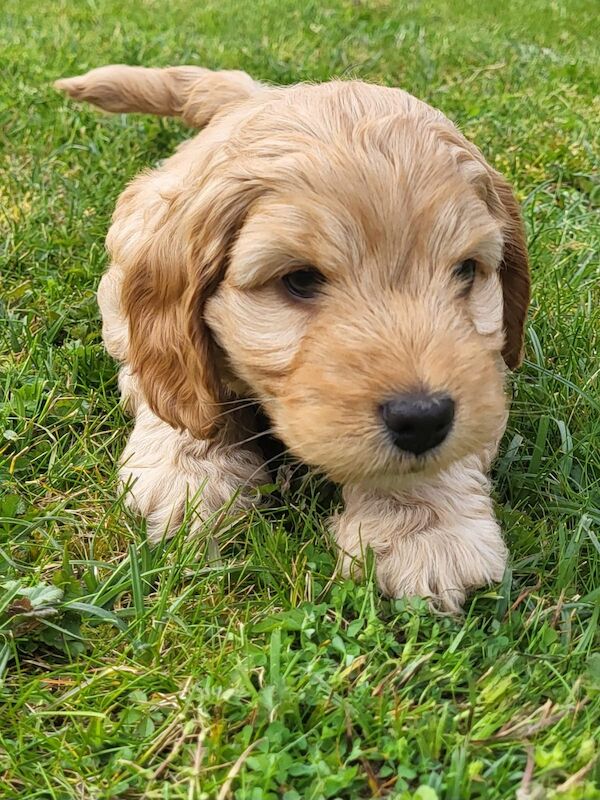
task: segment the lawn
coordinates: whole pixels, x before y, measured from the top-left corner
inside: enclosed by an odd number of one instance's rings
[[[162,800],[320,800],[326,798],[585,800],[600,798],[600,635],[600,361],[599,183],[593,178],[599,147],[597,4],[590,0],[360,2],[137,0],[3,0],[0,21],[1,264],[0,295],[0,797],[53,800],[127,798]],[[129,178],[168,154],[188,133],[176,122],[144,117],[106,116],[68,102],[51,89],[52,80],[110,62],[151,65],[187,63],[247,70],[256,77],[279,83],[353,76],[404,87],[448,113],[516,187],[528,228],[534,283],[525,366],[514,376],[511,421],[494,471],[495,497],[513,559],[502,584],[471,597],[462,619],[434,616],[423,602],[382,600],[369,577],[362,585],[333,578],[334,556],[323,523],[337,496],[317,477],[278,491],[276,504],[220,531],[219,553],[207,558],[208,541],[185,542],[185,527],[167,547],[148,548],[142,522],[122,508],[114,466],[130,425],[119,407],[115,366],[102,348],[94,290],[106,263],[103,241],[116,199]]]

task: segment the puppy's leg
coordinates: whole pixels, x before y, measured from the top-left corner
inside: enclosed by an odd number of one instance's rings
[[[98,299],[102,314],[104,343],[108,352],[122,363],[119,375],[119,385],[122,401],[127,411],[135,416],[135,425],[121,459],[120,477],[127,490],[126,503],[146,518],[148,537],[154,542],[173,534],[183,519],[187,502],[193,510],[192,528],[231,502],[230,512],[248,508],[256,495],[256,488],[268,480],[261,456],[249,448],[235,444],[235,432],[228,428],[228,441],[203,441],[193,438],[189,432],[179,432],[161,420],[149,409],[138,382],[127,365],[128,327],[120,304],[122,275],[116,266],[112,266],[104,275],[98,288]],[[239,439],[243,441],[244,435],[240,430]]]
[[[360,573],[360,561],[369,546],[374,551],[377,580],[382,591],[391,597],[412,596],[428,597],[439,610],[458,613],[469,589],[501,580],[507,559],[507,551],[495,518],[489,492],[489,483],[478,458],[472,457],[456,464],[434,477],[418,481],[415,477],[410,488],[390,494],[349,486],[344,488],[345,510],[333,520],[333,529],[340,550],[342,569],[345,574]]]
[[[158,418],[143,401],[138,403],[135,413],[135,425],[121,460],[120,479],[127,488],[127,504],[146,518],[148,537],[153,543],[173,534],[181,523],[188,502],[193,511],[192,530],[224,506],[230,505],[229,513],[250,507],[257,498],[256,488],[268,480],[260,455],[246,448],[217,441],[203,441],[195,439],[187,432],[179,432]]]

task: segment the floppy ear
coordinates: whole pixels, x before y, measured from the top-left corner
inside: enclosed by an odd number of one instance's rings
[[[522,360],[525,323],[530,300],[530,276],[525,232],[519,206],[507,181],[498,173],[488,167],[494,192],[498,199],[500,213],[504,223],[504,251],[499,273],[502,286],[505,341],[502,354],[507,366],[512,370],[518,367]]]
[[[434,123],[437,133],[451,148],[459,164],[470,173],[474,185],[491,212],[502,224],[504,239],[503,256],[499,271],[503,298],[503,323],[505,339],[502,356],[509,369],[514,369],[521,365],[525,324],[530,298],[530,276],[525,231],[519,206],[507,181],[487,163],[480,150],[462,135],[454,125]]]
[[[217,288],[226,270],[229,249],[242,223],[254,187],[249,183],[243,188],[233,177],[214,174],[200,187],[194,186],[180,192],[167,203],[153,232],[136,246],[122,246],[117,256],[124,271],[122,290],[122,307],[128,321],[129,332],[128,361],[153,412],[174,427],[188,430],[197,438],[211,438],[217,432],[222,415],[218,405],[227,394],[221,382],[216,348],[203,317],[204,306],[208,298]]]

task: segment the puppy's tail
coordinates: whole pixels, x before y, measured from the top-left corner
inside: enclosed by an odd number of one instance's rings
[[[57,80],[53,86],[78,100],[83,100],[111,112],[138,112],[166,116],[179,117],[191,127],[200,128],[207,124],[214,115],[225,106],[242,101],[261,90],[261,85],[244,72],[227,70],[217,71],[191,66],[172,67],[163,69],[121,65],[110,65],[91,70],[84,75]]]

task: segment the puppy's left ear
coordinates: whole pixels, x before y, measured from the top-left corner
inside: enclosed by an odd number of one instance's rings
[[[522,362],[525,323],[530,300],[530,276],[525,231],[519,205],[508,182],[489,165],[478,148],[466,139],[453,127],[441,126],[436,128],[439,136],[452,148],[459,164],[471,172],[473,184],[495,218],[501,222],[504,240],[502,261],[499,270],[503,299],[503,323],[505,340],[501,355],[509,369],[515,370]]]
[[[523,353],[524,330],[530,299],[530,276],[525,232],[519,206],[509,184],[500,174],[488,167],[494,192],[497,198],[494,211],[502,219],[504,236],[504,251],[499,273],[501,281],[503,297],[503,313],[505,340],[502,355],[509,369],[514,370],[521,364]]]

